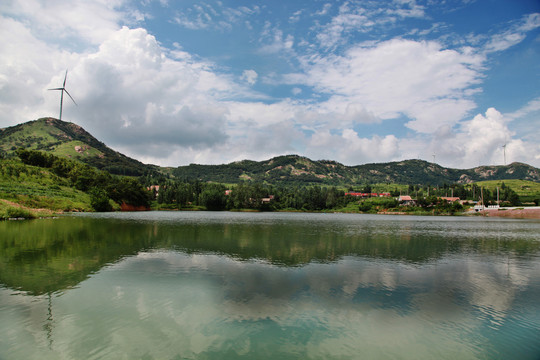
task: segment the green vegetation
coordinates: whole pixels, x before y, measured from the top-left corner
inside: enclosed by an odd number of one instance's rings
[[[20,161],[14,159],[10,160],[0,160],[0,198],[4,199],[28,208],[38,209],[43,208],[58,212],[67,211],[91,211],[88,195],[81,191],[71,187],[68,180],[58,176],[48,169],[44,169],[36,166],[25,165]]]
[[[501,195],[510,188],[516,193],[522,203],[535,203],[536,206],[540,205],[540,183],[535,182],[531,181],[519,180],[495,180],[478,182],[476,185],[481,186],[485,188],[490,190],[496,196],[497,187],[499,189],[501,199]]]
[[[0,160],[2,165],[0,175],[0,197],[29,208],[44,208],[56,211],[109,211],[120,208],[121,203],[137,207],[149,207],[150,195],[135,178],[113,176],[105,171],[101,171],[76,161],[70,160],[35,150],[27,150],[20,148],[17,153],[21,160],[9,159]]]
[[[463,184],[490,179],[523,179],[533,181],[540,181],[540,174],[539,170],[525,164],[515,163],[505,166],[497,166],[481,167],[465,170],[444,168],[438,165],[419,160],[409,160],[397,162],[348,166],[332,161],[325,160],[319,161],[313,161],[307,158],[295,155],[277,157],[266,161],[257,162],[248,160],[221,165],[202,165],[192,164],[173,169],[172,173],[176,179],[208,181],[224,183],[238,183],[246,181],[257,182],[279,186],[307,186],[312,185],[346,187],[370,184],[409,184],[422,185],[427,184],[438,185],[459,183]]]
[[[79,161],[116,175],[139,176],[149,173],[160,172],[156,166],[146,165],[138,161],[125,156],[109,148],[104,144],[96,139],[81,127],[75,124],[66,122],[51,118],[43,118],[3,129],[0,133],[0,157],[9,158],[15,158],[17,149],[22,148],[29,150],[45,151],[56,156]]]
[[[496,194],[488,183],[481,189],[477,184],[467,185],[458,184],[437,186],[428,185],[366,184],[359,186],[350,186],[346,189],[333,186],[303,185],[275,186],[258,182],[248,181],[230,185],[192,180],[178,181],[161,175],[157,178],[148,175],[140,179],[142,183],[135,178],[114,176],[81,163],[34,150],[19,149],[17,152],[21,160],[9,159],[0,160],[2,164],[0,176],[0,197],[29,208],[44,208],[56,211],[106,211],[119,210],[122,203],[148,208],[153,197],[152,209],[274,211],[321,211],[370,213],[391,212],[418,214],[453,214],[461,212],[464,208],[461,204],[439,199],[443,197],[455,196],[463,200],[477,201],[483,193],[485,205],[495,203]],[[502,181],[499,185],[499,197],[503,205],[521,205],[520,196]],[[531,196],[531,191],[536,191],[537,183],[507,182],[519,185],[522,196]],[[415,205],[404,206],[395,199],[401,194],[410,194],[416,201]],[[22,216],[12,216],[17,210],[3,210],[3,217],[32,217],[26,213]],[[346,195],[347,191],[368,194],[361,197]],[[372,197],[371,193],[390,193],[387,197]],[[159,185],[152,194],[144,188],[152,185]]]
[[[17,218],[30,219],[36,218],[38,215],[34,212],[24,208],[7,204],[4,202],[0,201],[0,218],[1,220]]]
[[[113,206],[109,197],[107,193],[104,189],[96,188],[92,188],[90,192],[91,205],[93,209],[99,212],[109,212],[113,210]]]
[[[485,205],[497,204],[497,193],[486,187],[481,187],[475,184],[459,184],[436,186],[428,185],[424,186],[414,185],[382,184],[351,186],[346,189],[330,186],[307,185],[275,186],[258,182],[247,181],[226,186],[222,184],[188,180],[182,181],[167,179],[157,183],[159,189],[154,191],[154,209],[179,209],[183,210],[194,209],[260,211],[318,211],[374,213],[387,212],[419,214],[459,214],[474,203],[481,200],[481,194]],[[522,203],[519,195],[503,183],[499,192],[500,206],[516,206]],[[413,197],[413,204],[399,203],[397,199],[401,194]],[[453,197],[465,201],[465,206],[459,202],[447,199]],[[150,186],[155,179],[147,178],[145,186]],[[361,193],[363,196],[354,196],[349,193]],[[384,193],[388,195],[377,195]]]

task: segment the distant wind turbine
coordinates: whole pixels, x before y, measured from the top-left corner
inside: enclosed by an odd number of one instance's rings
[[[433,163],[435,163],[436,154],[432,154],[433,159]]]
[[[506,165],[506,145],[507,147],[506,141],[505,144],[501,147],[503,148],[504,160],[504,165]]]
[[[57,90],[61,91],[61,95],[60,108],[59,120],[62,120],[62,114],[63,102],[63,98],[64,92],[69,96],[76,106],[77,104],[73,98],[69,93],[65,87],[67,78],[67,73],[68,71],[66,69],[65,77],[63,82],[63,86],[59,88],[55,88],[49,89],[47,90]]]

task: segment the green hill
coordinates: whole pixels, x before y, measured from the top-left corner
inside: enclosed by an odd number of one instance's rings
[[[132,177],[114,175],[78,161],[64,158],[45,152],[20,148],[16,150],[19,159],[12,159],[0,158],[0,200],[4,200],[0,210],[0,218],[18,217],[9,214],[16,212],[11,208],[5,207],[16,205],[26,208],[33,209],[43,208],[55,211],[110,211],[114,209],[149,209],[151,195],[138,180]]]
[[[157,171],[158,167],[151,165],[146,165],[111,149],[94,137],[81,127],[75,124],[62,121],[52,118],[43,118],[38,120],[28,122],[0,130],[0,153],[6,157],[14,156],[16,149],[22,147],[28,150],[37,150],[49,152],[56,156],[77,160],[112,174],[138,176]]]
[[[11,208],[11,212],[15,209],[12,205],[17,204],[25,208],[34,209],[47,209],[55,211],[92,211],[90,197],[88,194],[74,188],[68,179],[60,177],[55,174],[49,169],[24,164],[17,160],[1,159],[0,164],[0,199],[5,200],[0,203],[0,218],[11,217],[20,217],[13,214],[2,214]]]
[[[197,179],[203,181],[213,181],[225,183],[237,183],[243,181],[265,182],[271,184],[314,184],[344,186],[382,183],[405,184],[426,184],[437,185],[458,183],[464,184],[487,180],[497,180],[516,179],[540,182],[540,169],[521,163],[515,163],[505,166],[484,166],[465,170],[446,168],[436,164],[420,160],[408,160],[396,162],[347,166],[330,160],[315,161],[296,155],[287,155],[273,158],[269,160],[258,162],[245,160],[224,165],[202,165],[192,164],[176,168],[172,172],[175,177],[186,179]]]

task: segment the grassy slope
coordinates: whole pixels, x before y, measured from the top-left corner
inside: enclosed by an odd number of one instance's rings
[[[490,181],[486,181],[478,182],[477,185],[485,187],[491,190],[496,190],[497,187],[501,187],[502,183],[509,187],[513,190],[520,196],[525,195],[540,194],[540,183],[530,181],[520,180],[494,180]]]
[[[0,160],[0,198],[30,209],[49,209],[55,211],[91,211],[90,200],[89,195],[70,187],[66,180],[59,177],[45,169],[26,165],[17,160]],[[2,208],[5,210],[7,202],[3,202]]]
[[[509,187],[516,192],[522,201],[532,201],[535,199],[540,198],[540,184],[532,181],[520,180],[516,180],[512,179],[510,180],[497,180],[477,182],[476,184],[483,187],[487,188],[491,191],[496,191],[497,187],[501,188],[503,181],[505,186]]]
[[[74,158],[86,156],[97,156],[102,155],[102,152],[78,140],[72,139],[64,132],[51,126],[44,120],[40,120],[19,125],[16,132],[15,131],[4,137],[0,141],[0,148],[7,152],[11,151],[19,147],[23,147],[29,150],[45,150],[50,151],[56,155],[70,158]],[[75,150],[76,146],[84,147],[84,151],[80,153]]]

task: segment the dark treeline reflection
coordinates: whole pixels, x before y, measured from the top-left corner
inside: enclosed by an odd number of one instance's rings
[[[263,260],[278,266],[299,266],[313,262],[334,262],[346,256],[383,259],[418,264],[434,261],[450,253],[512,254],[523,258],[540,252],[540,244],[525,236],[521,238],[518,230],[513,231],[510,224],[504,224],[504,232],[492,226],[500,223],[486,224],[478,221],[464,222],[456,229],[455,224],[434,223],[429,221],[381,221],[374,217],[340,217],[328,219],[320,216],[297,217],[294,221],[284,220],[284,216],[268,219],[246,214],[245,221],[231,221],[227,218],[206,220],[207,213],[201,213],[187,220],[180,214],[173,220],[169,214],[166,221],[154,218],[138,221],[128,218],[67,217],[56,219],[0,223],[0,284],[36,295],[53,292],[73,287],[104,266],[146,250],[165,249],[188,253],[209,253],[227,256],[237,260]]]

